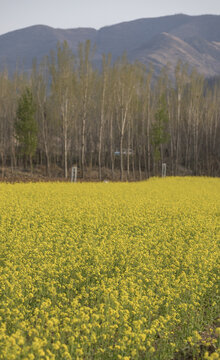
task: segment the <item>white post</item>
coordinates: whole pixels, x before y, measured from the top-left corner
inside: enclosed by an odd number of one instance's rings
[[[71,182],[77,182],[77,167],[75,166],[72,167],[71,176]]]
[[[166,163],[162,163],[162,177],[166,177]]]

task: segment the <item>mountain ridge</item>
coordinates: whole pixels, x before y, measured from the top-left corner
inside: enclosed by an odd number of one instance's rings
[[[179,59],[185,63],[189,63],[189,67],[195,67],[203,74],[207,77],[219,76],[220,72],[220,15],[206,15],[192,16],[184,14],[177,14],[154,18],[144,18],[122,22],[117,24],[105,26],[97,30],[89,27],[81,27],[70,29],[61,29],[39,24],[8,32],[0,36],[0,70],[3,70],[6,66],[11,74],[18,68],[28,72],[31,68],[33,58],[36,58],[38,62],[52,50],[56,49],[57,42],[67,41],[72,51],[76,54],[79,42],[84,42],[89,39],[96,47],[96,51],[94,62],[98,64],[103,53],[111,53],[113,62],[125,52],[127,53],[128,60],[132,62],[137,60],[148,66],[150,63],[155,66],[156,72],[159,72],[162,67],[169,63],[172,71]]]

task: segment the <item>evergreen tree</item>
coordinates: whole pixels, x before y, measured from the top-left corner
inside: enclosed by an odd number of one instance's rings
[[[17,118],[15,122],[15,131],[16,137],[19,142],[22,155],[24,155],[25,161],[25,167],[27,162],[27,158],[29,157],[31,170],[32,170],[32,158],[36,150],[37,144],[37,124],[35,118],[35,110],[36,112],[35,105],[33,99],[32,94],[29,88],[26,88],[20,97],[18,102],[17,113]]]

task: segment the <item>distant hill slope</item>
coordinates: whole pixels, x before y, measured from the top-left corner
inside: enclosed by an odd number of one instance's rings
[[[125,50],[130,61],[138,60],[146,64],[152,63],[157,71],[169,62],[172,69],[180,58],[191,66],[194,66],[207,77],[211,77],[220,75],[220,16],[216,15],[188,16],[188,15],[179,14],[165,17],[140,19],[101,28],[100,30],[89,28],[67,29],[69,30],[55,29],[47,26],[39,25],[26,28],[11,32],[0,36],[0,69],[2,70],[6,64],[11,74],[17,68],[27,71],[30,70],[33,58],[41,59],[50,52],[51,49],[55,49],[58,41],[67,40],[71,49],[76,53],[79,42],[83,42],[89,39],[96,45],[96,52],[94,60],[98,65],[100,61],[102,53],[112,53],[113,60],[119,57]]]

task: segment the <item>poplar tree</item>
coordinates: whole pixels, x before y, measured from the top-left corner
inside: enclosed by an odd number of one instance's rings
[[[74,102],[75,72],[74,67],[74,57],[72,52],[66,40],[62,44],[58,43],[56,57],[52,53],[51,60],[50,68],[51,80],[51,99],[55,113],[54,112],[54,117],[57,118],[57,122],[60,128],[61,132],[62,151],[63,155],[64,175],[66,179],[68,176],[68,160],[70,141],[69,133],[70,127],[73,123],[74,113],[75,109]]]
[[[158,164],[161,159],[161,146],[169,141],[170,137],[167,130],[168,120],[169,120],[167,106],[166,102],[165,97],[166,96],[162,95],[159,101],[159,105],[157,110],[155,114],[155,121],[152,125],[151,134],[151,140],[153,148],[154,154],[154,165]]]

